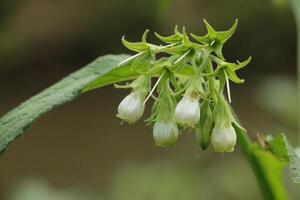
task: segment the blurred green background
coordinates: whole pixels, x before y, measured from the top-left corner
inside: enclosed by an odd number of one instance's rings
[[[131,53],[121,45],[120,39],[124,33],[129,41],[138,41],[145,28],[168,36],[173,30],[174,25],[185,26],[189,32],[205,34],[202,18],[206,19],[218,30],[228,29],[236,17],[239,23],[237,31],[225,47],[224,54],[229,61],[243,60],[252,55],[253,62],[239,74],[246,79],[246,84],[232,87],[233,105],[245,127],[249,130],[250,137],[254,139],[256,133],[276,134],[284,131],[296,145],[297,138],[296,95],[296,31],[292,14],[284,0],[142,0],[56,0],[0,0],[0,115],[4,114],[25,100],[101,55],[113,53]],[[51,112],[39,119],[23,137],[12,144],[0,158],[0,200],[93,200],[98,199],[121,200],[129,200],[238,199],[262,199],[254,175],[238,149],[233,153],[222,156],[210,150],[202,151],[196,142],[193,133],[187,133],[182,136],[176,146],[168,149],[160,149],[153,145],[151,128],[140,122],[135,125],[121,124],[115,115],[118,104],[129,91],[117,90],[110,86],[83,95],[78,99]],[[294,189],[287,174],[286,180],[292,198],[296,198]],[[149,41],[158,41],[152,35]]]

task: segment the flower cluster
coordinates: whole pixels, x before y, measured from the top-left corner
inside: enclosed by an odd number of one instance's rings
[[[129,66],[131,71],[139,77],[129,84],[121,86],[117,85],[118,88],[131,88],[131,93],[123,99],[118,108],[118,112],[117,116],[128,123],[133,123],[139,120],[143,114],[147,100],[151,97],[154,99],[150,117],[146,121],[149,125],[153,125],[153,136],[156,146],[165,147],[175,144],[179,136],[187,127],[195,130],[197,140],[202,148],[205,149],[211,144],[215,151],[223,153],[233,151],[237,138],[233,124],[240,126],[235,119],[228,102],[224,96],[224,87],[227,91],[229,103],[231,100],[230,95],[229,80],[237,84],[245,82],[236,75],[236,70],[244,67],[250,62],[251,58],[243,62],[232,63],[226,61],[223,55],[222,50],[224,43],[231,37],[235,30],[237,25],[237,20],[229,30],[225,31],[217,31],[204,19],[207,31],[207,35],[199,36],[192,34],[193,42],[184,29],[180,32],[176,26],[174,35],[165,37],[155,33],[156,37],[166,45],[157,45],[146,42],[148,31],[147,29],[143,35],[141,42],[129,42],[122,38],[123,44],[129,49],[138,53],[120,63],[119,66]],[[155,83],[151,84],[152,79],[157,79]]]

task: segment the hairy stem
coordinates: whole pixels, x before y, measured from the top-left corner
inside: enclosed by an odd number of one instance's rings
[[[270,159],[277,159],[272,156],[270,152],[264,150],[257,145],[252,143],[246,132],[235,125],[235,129],[237,132],[238,138],[238,142],[242,152],[246,158],[250,165],[255,175],[261,191],[263,196],[265,200],[279,200],[288,199],[288,193],[286,189],[284,184],[282,171],[285,165],[279,166],[280,177],[276,177],[276,175],[271,172],[270,167],[276,167],[274,166],[269,166],[267,158]]]
[[[288,193],[284,185],[283,178],[279,179],[272,179],[272,175],[268,171],[268,167],[259,153],[257,153],[257,148],[251,141],[247,135],[245,131],[242,130],[237,127],[234,128],[237,130],[238,138],[238,142],[244,155],[247,159],[253,170],[263,195],[264,199],[269,200],[289,199],[288,197]],[[300,0],[289,0],[290,6],[295,18],[296,25],[297,31],[297,65],[298,87],[297,94],[298,102],[300,102],[300,83],[299,79],[300,75]],[[298,136],[298,143],[300,143],[300,105],[298,105]]]

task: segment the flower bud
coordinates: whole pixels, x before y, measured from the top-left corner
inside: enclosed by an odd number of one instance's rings
[[[169,146],[175,143],[177,140],[179,133],[178,129],[176,124],[171,121],[169,122],[164,122],[156,121],[153,128],[153,135],[155,143],[157,146],[164,147]]]
[[[144,100],[143,95],[140,94],[142,93],[135,91],[137,92],[132,92],[124,98],[118,107],[118,112],[117,116],[125,121],[126,121],[129,123],[133,123],[139,120],[143,114],[145,106],[144,107],[143,100]]]
[[[222,153],[227,152],[232,152],[236,143],[237,138],[236,133],[233,127],[231,126],[227,127],[229,128],[214,128],[212,132],[211,139],[211,143],[215,151],[218,152]]]
[[[186,124],[191,126],[195,126],[198,122],[200,118],[200,114],[199,97],[195,97],[188,95],[184,95],[184,96],[179,102],[176,107],[175,112],[175,117],[176,121],[182,124]]]

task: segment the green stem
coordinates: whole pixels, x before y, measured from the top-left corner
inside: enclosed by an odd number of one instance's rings
[[[234,121],[233,124],[235,129],[237,133],[237,137],[239,146],[243,154],[249,163],[254,173],[260,189],[263,197],[266,200],[285,200],[289,199],[288,197],[288,193],[284,184],[283,178],[283,174],[284,164],[280,163],[271,153],[263,148],[257,144],[252,142],[249,137],[245,130],[238,125],[239,123],[236,116],[233,116]],[[228,109],[231,109],[231,113],[235,115],[228,103],[225,103],[229,106]],[[212,70],[211,65],[208,69],[208,73]],[[276,164],[273,167],[272,164]]]
[[[247,134],[244,130],[240,129],[237,125],[234,124],[234,127],[237,132],[238,138],[238,142],[242,152],[248,161],[255,175],[261,191],[263,196],[265,200],[283,200],[288,199],[288,193],[285,187],[282,175],[282,171],[284,166],[279,166],[279,170],[282,176],[278,178],[269,168],[275,166],[268,166],[270,160],[265,160],[267,157],[273,159],[277,159],[272,156],[270,152],[266,151],[257,145],[252,143]]]
[[[269,171],[267,165],[256,151],[258,149],[251,141],[247,135],[244,131],[235,126],[236,131],[237,129],[238,141],[239,145],[243,153],[247,159],[251,166],[253,170],[265,200],[288,199],[288,194],[284,185],[283,178],[272,179],[272,175]],[[298,102],[300,102],[300,83],[299,79],[300,75],[300,0],[289,0],[290,6],[295,18],[296,25],[297,31],[297,64],[298,86],[298,90],[297,94]],[[300,107],[298,104],[298,127],[299,137],[298,141],[300,144]]]
[[[213,78],[211,77],[206,77],[208,78],[209,88],[211,92],[212,90],[212,96],[216,101],[217,97],[217,92],[218,94]],[[212,73],[213,71],[213,67],[210,59],[208,62],[208,64],[206,70],[207,70],[206,72],[208,73]]]

